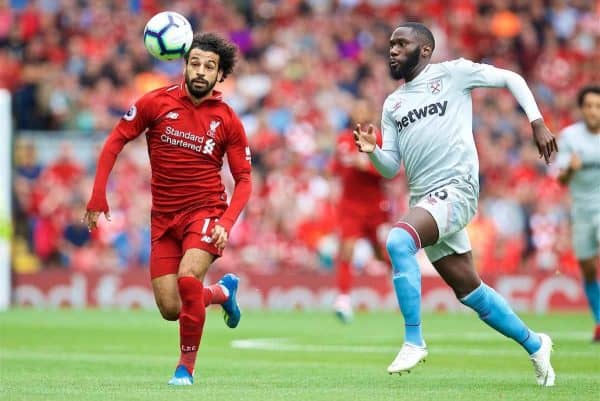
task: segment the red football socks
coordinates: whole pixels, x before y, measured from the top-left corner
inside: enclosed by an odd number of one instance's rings
[[[204,288],[203,292],[204,296],[204,303],[206,307],[212,304],[223,304],[228,298],[230,294],[226,294],[223,288],[220,284],[215,284]]]
[[[179,318],[180,334],[180,345],[181,353],[179,365],[184,365],[192,375],[205,321],[205,305],[203,297],[204,291],[202,282],[191,276],[186,276],[178,279],[178,286],[182,304]]]
[[[341,294],[349,294],[351,289],[352,275],[351,266],[349,261],[343,261],[339,260],[336,272],[336,280],[338,292]]]

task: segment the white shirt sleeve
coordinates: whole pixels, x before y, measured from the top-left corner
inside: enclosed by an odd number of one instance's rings
[[[486,64],[475,63],[462,58],[448,63],[451,73],[462,85],[467,91],[477,87],[504,87],[508,88],[525,112],[530,122],[538,119],[542,117],[533,95],[526,82],[520,75],[512,71],[499,68]]]
[[[398,146],[398,131],[395,122],[386,111],[386,106],[384,103],[381,122],[381,126],[383,139],[381,148],[376,146],[375,151],[369,154],[369,157],[375,167],[381,175],[387,178],[392,178],[396,175],[400,168],[401,160],[401,155]]]

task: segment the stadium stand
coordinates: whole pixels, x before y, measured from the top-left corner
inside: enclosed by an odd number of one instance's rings
[[[574,96],[581,84],[600,81],[600,11],[594,1],[493,0],[426,0],[417,2],[341,0],[337,1],[193,1],[0,0],[0,86],[11,90],[16,128],[14,183],[15,224],[14,267],[19,273],[53,267],[86,271],[117,271],[146,268],[149,255],[149,171],[144,141],[131,142],[115,167],[108,194],[114,221],[90,235],[80,221],[91,185],[99,143],[132,102],[146,90],[179,81],[181,63],[152,61],[143,46],[141,33],[146,20],[156,12],[170,8],[187,16],[197,30],[223,32],[240,47],[240,67],[220,88],[243,120],[253,149],[254,194],[221,263],[261,272],[275,272],[281,269],[320,269],[329,266],[335,225],[333,202],[339,193],[335,179],[326,172],[337,134],[346,127],[353,102],[364,97],[377,106],[394,87],[384,62],[391,29],[402,20],[421,20],[433,29],[437,41],[435,61],[463,57],[515,70],[526,77],[553,132],[576,120]],[[558,186],[533,147],[528,124],[509,92],[474,91],[474,131],[481,161],[480,179],[482,186],[479,213],[469,227],[479,270],[507,273],[543,270],[578,271],[570,246],[566,190]],[[406,209],[406,192],[401,178],[388,186],[396,218]]]

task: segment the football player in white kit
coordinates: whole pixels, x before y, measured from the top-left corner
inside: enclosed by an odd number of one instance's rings
[[[593,341],[600,342],[600,283],[597,277],[597,272],[600,259],[600,85],[591,85],[581,89],[578,96],[578,104],[582,113],[583,120],[564,128],[559,138],[561,152],[557,159],[557,164],[560,169],[558,179],[564,184],[568,184],[572,202],[571,210],[573,247],[582,273],[584,291],[594,319],[595,325]]]
[[[465,228],[476,212],[479,192],[478,160],[472,132],[472,113],[471,90],[477,87],[504,87],[509,89],[525,112],[531,124],[534,139],[540,154],[548,164],[551,154],[558,150],[555,139],[545,125],[532,94],[523,78],[514,72],[462,59],[436,64],[429,63],[436,43],[430,30],[421,23],[406,23],[396,28],[390,39],[389,66],[392,78],[405,81],[384,101],[381,125],[384,141],[381,148],[376,145],[373,125],[365,130],[358,124],[354,132],[356,144],[360,151],[367,153],[380,174],[390,178],[396,175],[403,161],[410,191],[410,210],[391,230],[386,243],[393,267],[393,284],[405,323],[405,340],[398,354],[388,368],[389,374],[409,371],[426,358],[428,352],[421,330],[421,276],[415,254],[422,247],[442,278],[450,285],[461,302],[476,311],[485,323],[518,343],[527,351],[534,366],[537,383],[542,386],[554,386],[555,374],[550,362],[552,342],[548,335],[532,331],[525,325],[501,296],[481,280],[473,266],[470,243]]]

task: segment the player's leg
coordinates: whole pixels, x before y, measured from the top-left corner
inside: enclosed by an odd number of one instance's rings
[[[451,254],[443,257],[433,262],[434,266],[444,280],[454,291],[461,302],[475,311],[484,322],[502,334],[516,341],[528,352],[535,367],[538,384],[546,386],[554,385],[555,375],[549,360],[552,347],[552,343],[548,335],[536,333],[529,329],[515,313],[502,296],[481,281],[473,265],[471,251],[463,254]],[[459,242],[462,235],[466,236],[465,232],[461,231],[445,241],[451,244],[453,240]]]
[[[175,321],[179,319],[179,316],[181,305],[177,281],[177,274],[166,274],[152,279],[152,286],[156,303],[161,314],[164,319],[170,321]],[[176,270],[179,263],[178,258],[175,264],[175,268]]]
[[[471,251],[464,254],[451,254],[432,263],[444,280],[453,290],[458,299],[464,304],[477,312],[480,318],[486,323],[504,335],[515,340],[525,348],[529,354],[536,352],[541,344],[539,336],[527,328],[502,297],[498,293],[481,281],[473,265]]]
[[[394,225],[388,236],[386,246],[393,268],[393,283],[399,305],[405,321],[405,342],[419,346],[424,345],[421,329],[421,272],[415,256],[418,250],[422,247],[433,244],[437,241],[438,233],[436,222],[427,211],[419,207],[411,208],[403,219]]]
[[[583,260],[579,260],[579,265],[582,273],[584,290],[595,324],[595,329],[593,341],[600,342],[600,282],[597,277],[597,267],[600,261],[598,256]]]
[[[212,231],[222,211],[216,209],[207,211],[201,210],[192,213],[188,218],[189,223],[185,228],[183,244],[183,249],[197,248],[205,251],[212,255],[216,258],[222,256],[222,250],[215,247],[209,235]],[[241,318],[241,312],[237,299],[237,295],[239,279],[235,274],[226,274],[216,283],[204,288],[204,302],[206,306],[213,304],[218,304],[222,306],[224,313],[224,320],[227,326],[231,328],[237,327]]]
[[[177,282],[177,275],[181,258],[181,248],[178,240],[171,236],[170,233],[165,233],[160,237],[153,240],[151,246],[150,271],[152,286],[156,303],[159,310],[162,316],[165,320],[174,321],[179,318],[181,303]]]
[[[181,260],[181,248],[180,241],[169,232],[167,232],[160,237],[153,239],[152,244],[150,270],[154,294],[157,305],[162,316],[167,320],[176,320],[180,319],[182,308],[182,304],[179,285],[179,278],[178,274]],[[190,371],[180,362],[174,374],[169,383],[175,385],[191,385],[193,382],[193,377]],[[183,352],[183,340],[181,343]]]
[[[337,223],[340,246],[335,262],[335,283],[337,291],[337,295],[333,304],[333,308],[336,315],[342,322],[347,323],[351,322],[353,315],[351,296],[352,281],[353,277],[352,262],[356,240],[361,237],[365,219],[368,218],[354,208],[342,202],[338,206],[338,214],[339,218]]]
[[[211,305],[221,305],[227,301],[229,297],[230,292],[228,288],[220,282],[204,287],[203,297],[206,308]]]
[[[393,285],[405,324],[405,342],[397,356],[388,368],[388,373],[398,373],[410,370],[427,356],[427,352],[421,329],[421,271],[415,256],[420,247],[436,243],[438,236],[438,230],[436,222],[429,212],[419,207],[415,207],[410,209],[406,216],[392,228],[388,236],[386,246],[393,268]]]
[[[572,232],[573,238],[573,248],[578,260],[580,269],[583,277],[583,285],[585,294],[596,325],[593,340],[600,341],[600,283],[597,277],[597,268],[599,261],[600,239],[600,216],[588,215],[576,215],[573,222]]]
[[[351,236],[345,235],[342,231],[340,249],[338,253],[336,268],[336,273],[335,277],[338,294],[335,299],[333,307],[336,314],[342,322],[347,323],[351,322],[353,315],[352,305],[350,293],[352,282],[352,260],[356,238]]]
[[[204,250],[196,248],[189,248],[185,252],[181,260],[177,277],[177,285],[181,302],[181,308],[179,316],[180,338],[180,358],[176,371],[169,383],[175,385],[188,385],[193,383],[193,376],[196,359],[205,321],[205,309],[203,280],[215,256]]]

